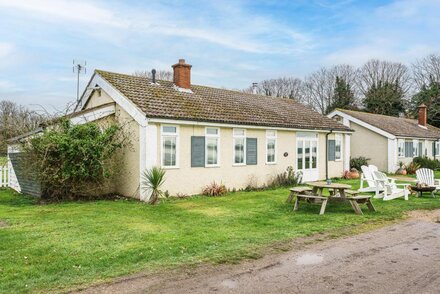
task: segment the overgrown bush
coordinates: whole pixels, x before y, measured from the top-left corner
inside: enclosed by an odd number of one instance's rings
[[[350,168],[354,168],[358,171],[361,171],[361,166],[365,165],[368,166],[368,160],[369,162],[370,158],[365,158],[367,157],[360,156],[361,157],[351,158],[350,163]]]
[[[302,173],[300,172],[295,172],[292,166],[287,167],[287,168],[285,172],[278,174],[277,174],[269,184],[269,187],[273,188],[280,187],[291,186],[295,186],[301,183],[302,179]]]
[[[221,196],[227,193],[228,191],[225,185],[221,183],[219,184],[215,183],[217,182],[212,182],[212,183],[204,187],[202,191],[202,194],[206,196]]]
[[[406,166],[407,174],[416,174],[416,172],[420,167],[421,166],[417,163],[415,163],[414,161],[412,162]]]
[[[36,174],[41,186],[42,197],[51,200],[92,198],[106,193],[115,170],[115,154],[127,143],[120,126],[116,124],[111,124],[104,128],[99,126],[95,123],[88,123],[80,125],[72,125],[67,121],[62,121],[57,125],[45,130],[42,135],[34,137],[24,144],[24,149],[27,153],[28,158],[27,167]]]
[[[422,168],[426,168],[434,170],[440,169],[440,161],[436,159],[431,159],[425,156],[423,157],[415,157],[413,160],[413,162],[417,164]]]

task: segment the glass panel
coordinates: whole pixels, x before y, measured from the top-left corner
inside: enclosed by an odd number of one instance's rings
[[[218,129],[216,128],[207,128],[206,130],[206,134],[211,135],[217,135],[218,133]]]
[[[305,169],[309,169],[310,167],[310,141],[305,141],[305,149],[304,147],[305,151],[304,151],[305,153]]]
[[[303,168],[303,141],[298,141],[297,144],[297,165],[298,170],[302,170]]]
[[[235,129],[233,130],[234,136],[244,136],[245,134],[245,130],[243,129]]]
[[[207,146],[207,151],[206,149],[207,155],[207,164],[210,165],[214,165],[218,163],[218,142],[217,138],[208,138],[210,137],[206,138]]]
[[[316,141],[312,141],[311,143],[312,147],[312,168],[317,168],[317,143]]]
[[[163,151],[164,153],[163,158],[163,166],[175,166],[176,164],[176,137],[164,137],[163,142]]]
[[[269,139],[267,143],[267,162],[275,162],[275,139]]]
[[[266,134],[267,134],[267,137],[275,137],[276,135],[276,131],[272,130],[268,130]]]
[[[239,164],[244,163],[244,138],[238,138],[234,139],[234,148],[235,154],[234,163]]]
[[[341,159],[341,141],[336,141],[335,150],[335,158],[337,159]]]
[[[175,135],[176,131],[176,127],[174,126],[163,126],[163,132],[166,133],[174,133]]]

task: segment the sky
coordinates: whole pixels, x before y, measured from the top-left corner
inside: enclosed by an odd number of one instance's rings
[[[82,92],[95,68],[130,74],[138,70],[171,70],[171,65],[183,58],[192,66],[192,83],[235,89],[245,88],[254,82],[269,78],[292,76],[300,78],[322,67],[343,63],[359,66],[371,58],[376,58],[402,62],[409,65],[417,59],[432,53],[440,53],[440,16],[440,0],[363,1],[335,0],[260,1],[256,0],[188,1],[175,0],[165,1],[112,1],[90,0],[86,1],[44,0],[0,0],[0,100],[9,100],[37,109],[43,108],[50,112],[61,111],[76,98],[76,76],[72,71],[72,60],[87,60],[87,73],[80,76]]]

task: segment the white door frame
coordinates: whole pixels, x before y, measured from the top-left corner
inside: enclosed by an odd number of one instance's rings
[[[319,139],[318,134],[314,133],[298,133],[296,140],[296,170],[302,172],[303,178],[303,182],[314,181],[319,180]],[[309,163],[309,168],[306,168],[305,165],[306,154],[305,149],[306,142],[310,142]],[[316,144],[316,167],[313,169],[312,152],[312,143]],[[298,147],[300,142],[302,145],[302,169],[299,168],[298,162],[299,158],[298,153]]]

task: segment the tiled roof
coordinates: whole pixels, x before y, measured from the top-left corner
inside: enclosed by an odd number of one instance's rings
[[[291,99],[269,97],[216,88],[195,85],[191,85],[192,93],[187,93],[177,90],[171,81],[157,81],[158,85],[150,83],[147,78],[96,70],[97,73],[133,103],[150,118],[160,118],[209,122],[275,127],[318,130],[330,130],[351,131],[347,127],[336,121],[320,114],[308,107]]]
[[[376,127],[393,135],[401,137],[422,138],[436,139],[440,139],[440,129],[430,125],[428,125],[426,129],[418,125],[418,120],[405,118],[395,117],[364,112],[340,109],[336,109],[364,122]]]

